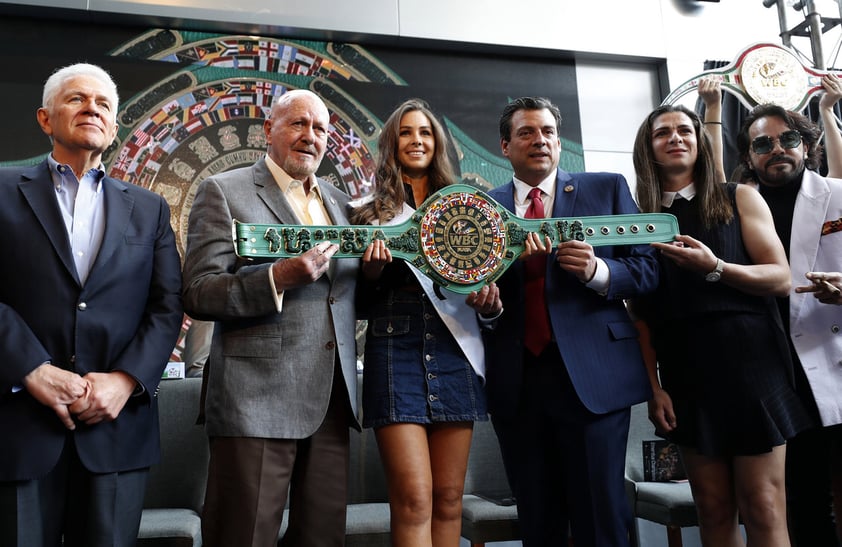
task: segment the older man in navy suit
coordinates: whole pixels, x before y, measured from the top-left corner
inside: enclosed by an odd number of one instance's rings
[[[106,177],[100,157],[116,136],[117,89],[110,76],[99,67],[79,63],[57,71],[46,82],[37,120],[54,145],[48,158],[34,167],[0,169],[0,230],[3,234],[3,258],[0,264],[0,439],[0,546],[110,547],[135,545],[149,467],[159,459],[159,443],[155,392],[178,335],[182,318],[180,265],[166,201],[155,193]]]
[[[578,547],[628,546],[631,517],[624,493],[624,461],[631,405],[649,399],[650,390],[635,329],[622,300],[653,290],[658,284],[658,264],[649,246],[600,247],[598,251],[585,242],[570,241],[553,248],[532,233],[526,247],[531,257],[512,266],[497,284],[506,307],[486,343],[489,408],[500,443],[507,474],[516,497],[524,546],[567,546],[569,528]],[[514,170],[513,181],[490,192],[491,197],[519,216],[538,218],[638,213],[624,178],[614,173],[570,174],[558,169],[560,113],[557,107],[545,98],[517,98],[506,107],[500,121],[501,148]]]

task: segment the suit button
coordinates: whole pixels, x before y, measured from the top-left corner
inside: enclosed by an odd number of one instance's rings
[[[79,311],[85,311],[87,308],[87,304],[84,302],[80,302],[77,307]]]
[[[335,297],[330,297],[329,299],[329,303],[330,305],[334,305],[336,302],[336,301]]]
[[[831,329],[832,333],[836,334],[839,333],[840,329],[839,325],[832,325]]]
[[[330,341],[325,344],[325,349],[330,350],[334,350],[335,348],[335,342],[331,341]]]
[[[70,357],[70,364],[75,364],[76,358],[75,354]]]

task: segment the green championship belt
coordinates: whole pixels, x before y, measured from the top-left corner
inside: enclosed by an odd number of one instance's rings
[[[573,218],[525,219],[511,213],[485,193],[471,186],[455,183],[432,195],[404,222],[395,225],[323,226],[277,224],[247,224],[234,220],[233,235],[237,255],[246,258],[287,258],[301,255],[315,245],[325,241],[337,244],[339,249],[332,258],[359,258],[374,239],[384,240],[393,257],[405,260],[440,285],[455,292],[466,294],[498,279],[523,251],[528,233],[536,232],[549,239],[553,245],[572,240],[584,241],[594,246],[642,244],[672,241],[678,233],[677,219],[672,215],[663,213],[592,216]]]

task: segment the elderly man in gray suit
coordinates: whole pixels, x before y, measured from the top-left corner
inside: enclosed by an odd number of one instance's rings
[[[216,322],[210,356],[204,376],[206,382],[205,417],[211,457],[202,526],[203,542],[208,547],[275,546],[289,489],[290,515],[285,545],[334,546],[344,544],[349,425],[358,429],[353,305],[357,260],[329,261],[338,248],[324,241],[299,257],[279,260],[248,260],[235,256],[230,227],[234,218],[252,223],[347,224],[344,208],[349,197],[314,175],[325,153],[330,114],[320,97],[306,90],[294,90],[277,97],[263,126],[268,143],[267,156],[249,167],[214,175],[201,183],[190,214],[184,270],[186,311],[193,317]]]

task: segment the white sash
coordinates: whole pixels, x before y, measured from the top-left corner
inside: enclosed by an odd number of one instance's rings
[[[474,370],[484,383],[485,367],[484,348],[476,315],[476,311],[465,303],[466,296],[440,286],[440,293],[446,297],[441,299],[436,293],[434,282],[408,262],[409,268],[418,280],[429,300],[463,352]],[[405,203],[400,213],[385,225],[391,225],[400,224],[411,217],[415,210]],[[380,223],[375,220],[371,223],[376,225]]]

